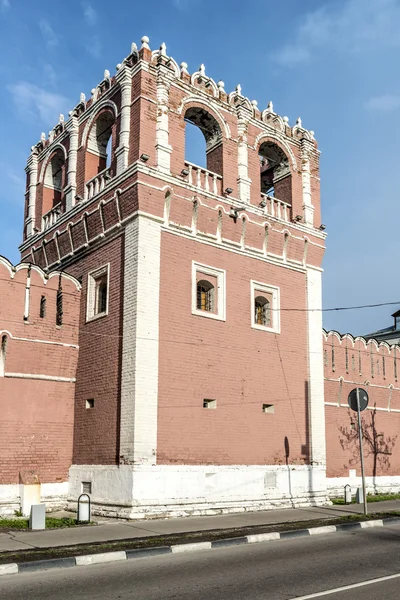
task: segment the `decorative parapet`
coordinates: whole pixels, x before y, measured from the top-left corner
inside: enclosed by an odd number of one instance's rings
[[[316,147],[314,132],[303,127],[301,119],[297,119],[295,125],[290,127],[288,117],[282,117],[274,111],[273,103],[269,102],[267,107],[263,110],[258,108],[257,100],[251,100],[242,94],[242,89],[240,85],[236,86],[235,90],[229,93],[225,91],[225,85],[222,80],[216,81],[207,74],[204,64],[200,65],[199,69],[191,74],[188,70],[187,62],[181,62],[180,66],[173,58],[168,55],[165,43],[161,44],[158,50],[151,51],[148,37],[143,35],[140,51],[133,42],[130,53],[116,68],[117,74],[113,76],[107,68],[104,71],[102,80],[91,90],[91,98],[87,101],[85,94],[81,93],[79,102],[69,113],[69,117],[75,116],[82,117],[88,109],[101,98],[105,96],[111,88],[118,84],[118,72],[126,68],[131,68],[140,62],[148,62],[156,66],[161,64],[167,68],[171,79],[180,79],[197,88],[200,93],[204,93],[237,109],[248,111],[249,118],[260,121],[269,127],[285,134],[290,137],[298,140],[305,139],[309,141]],[[34,146],[40,153],[67,129],[67,125],[62,114],[59,121],[49,133],[49,137],[42,133],[40,141]]]

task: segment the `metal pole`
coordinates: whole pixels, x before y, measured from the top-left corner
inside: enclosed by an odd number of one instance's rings
[[[359,389],[357,386],[356,390],[357,406],[358,428],[359,433],[360,455],[361,462],[362,484],[363,494],[364,514],[367,515],[367,505],[366,490],[365,481],[364,462],[363,451],[362,438],[361,419],[360,408],[359,393]]]

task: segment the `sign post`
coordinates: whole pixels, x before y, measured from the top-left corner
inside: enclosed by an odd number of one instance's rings
[[[365,476],[362,437],[361,416],[361,412],[367,408],[369,399],[368,394],[364,389],[357,387],[351,391],[348,397],[348,403],[350,407],[353,410],[357,412],[358,426],[359,437],[360,455],[362,482],[363,496],[364,514],[367,515],[367,502],[366,493]]]

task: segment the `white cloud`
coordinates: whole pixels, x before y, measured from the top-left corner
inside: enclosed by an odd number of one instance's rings
[[[57,35],[47,20],[41,19],[39,22],[39,27],[47,45],[48,49],[53,49],[59,44],[59,40]]]
[[[10,7],[10,3],[9,0],[0,0],[0,7],[2,12],[6,12]]]
[[[46,62],[43,66],[43,73],[44,79],[51,87],[55,87],[56,83],[58,79],[58,76],[55,70],[51,64],[47,63]]]
[[[99,36],[95,35],[90,38],[87,42],[85,47],[87,52],[88,52],[92,57],[97,59],[101,57],[102,51],[102,47],[101,42]]]
[[[33,84],[23,81],[6,87],[12,95],[14,104],[17,111],[21,116],[28,119],[35,118],[39,118],[44,125],[51,127],[57,122],[59,114],[65,111],[70,104],[67,98],[61,95],[55,93],[51,93]]]
[[[382,96],[371,97],[365,104],[365,108],[369,110],[390,111],[400,108],[400,95],[393,95],[387,94]]]
[[[86,21],[89,26],[93,26],[96,24],[97,20],[97,16],[98,16],[96,11],[90,4],[86,3],[84,4],[83,5],[84,17]]]
[[[400,47],[400,37],[398,33],[398,24],[400,20],[400,0],[376,0],[369,2],[362,0],[345,0],[340,7],[337,3],[326,4],[314,11],[307,13],[300,23],[294,34],[294,43],[287,44],[271,55],[272,59],[283,66],[294,66],[309,61],[313,56],[325,48],[339,52],[361,52],[365,50]]]

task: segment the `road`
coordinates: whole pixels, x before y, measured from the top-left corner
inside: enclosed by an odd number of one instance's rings
[[[0,578],[0,600],[70,600],[74,598],[81,600],[290,600],[298,599],[345,600],[398,600],[400,596],[400,524],[388,527],[359,530],[353,532],[329,534],[210,550],[123,561],[123,562],[4,576]],[[366,583],[376,579],[381,579],[372,583]]]

